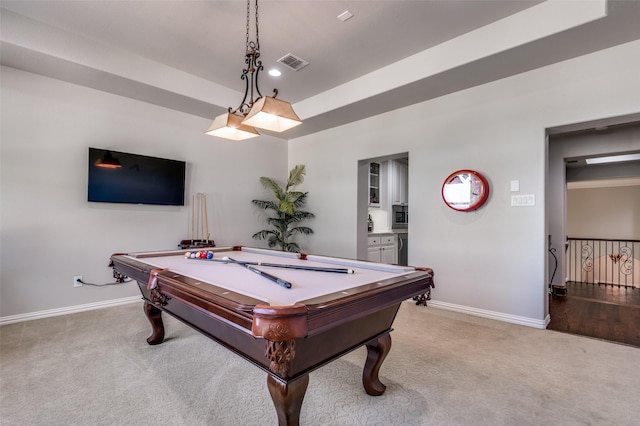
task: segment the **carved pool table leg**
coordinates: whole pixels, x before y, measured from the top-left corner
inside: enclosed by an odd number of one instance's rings
[[[273,401],[277,414],[279,426],[299,426],[299,421],[301,408],[305,393],[309,382],[309,378],[308,374],[303,376],[298,379],[287,384],[275,379],[270,373],[267,377],[267,385]]]
[[[149,337],[147,339],[148,344],[153,345],[161,344],[164,339],[164,334],[165,332],[163,322],[161,315],[162,311],[149,302],[145,301],[144,306],[144,311],[152,326],[152,335]]]
[[[378,375],[380,367],[390,350],[391,346],[391,338],[389,333],[388,333],[380,337],[371,341],[366,344],[367,350],[367,358],[363,372],[363,383],[366,393],[373,396],[378,396],[383,394],[387,387],[379,380]]]

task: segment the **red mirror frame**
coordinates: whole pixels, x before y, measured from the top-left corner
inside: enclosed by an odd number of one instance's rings
[[[481,174],[473,170],[463,169],[450,174],[445,180],[441,189],[441,195],[443,200],[447,206],[454,210],[466,212],[475,210],[481,207],[487,201],[489,194],[489,185],[487,179]],[[447,198],[445,194],[445,189],[447,185],[453,184],[456,179],[462,184],[464,179],[470,181],[470,190],[471,192],[469,203],[461,202]]]

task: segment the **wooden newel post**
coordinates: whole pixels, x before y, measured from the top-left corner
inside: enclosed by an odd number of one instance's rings
[[[307,311],[306,306],[298,304],[284,307],[259,305],[255,306],[253,314],[252,333],[255,337],[264,338],[267,342],[265,355],[270,362],[270,371],[274,374],[269,374],[267,378],[267,385],[277,413],[279,425],[295,426],[299,424],[300,411],[309,380],[308,374],[290,380],[292,373],[292,367],[295,356],[295,338],[305,338],[308,332]]]

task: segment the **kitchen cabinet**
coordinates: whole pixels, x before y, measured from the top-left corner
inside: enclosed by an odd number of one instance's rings
[[[391,191],[391,205],[408,205],[408,164],[400,161],[392,160],[390,163],[389,184]]]
[[[371,236],[368,237],[367,260],[382,263],[397,264],[398,256],[398,245],[396,235],[392,234],[387,235]]]
[[[381,189],[380,185],[381,181],[380,176],[381,169],[380,168],[380,163],[375,162],[371,162],[369,165],[368,187],[369,201],[368,205],[371,207],[380,207],[380,201]]]

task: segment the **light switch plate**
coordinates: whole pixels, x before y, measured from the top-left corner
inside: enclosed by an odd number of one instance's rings
[[[512,195],[511,198],[511,206],[516,207],[535,206],[535,195],[533,194],[528,194],[524,195]]]

